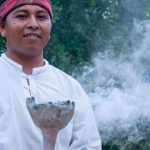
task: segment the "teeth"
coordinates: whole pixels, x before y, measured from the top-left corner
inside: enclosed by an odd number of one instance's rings
[[[28,35],[31,37],[38,37],[35,35]]]
[[[38,38],[38,36],[30,34],[28,35],[27,36],[27,37],[34,38]]]

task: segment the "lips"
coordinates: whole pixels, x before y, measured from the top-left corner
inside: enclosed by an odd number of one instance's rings
[[[30,39],[37,39],[41,38],[40,34],[36,33],[27,33],[22,36],[29,38]]]

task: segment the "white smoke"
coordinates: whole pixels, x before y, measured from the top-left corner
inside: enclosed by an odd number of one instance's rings
[[[126,49],[123,50],[123,53],[116,57],[112,49],[106,51],[102,53],[101,52],[97,53],[95,58],[93,58],[93,65],[85,67],[83,75],[79,79],[86,90],[91,100],[94,110],[97,122],[102,138],[103,143],[107,143],[109,141],[115,141],[119,144],[126,144],[129,142],[136,142],[150,134],[150,129],[144,127],[150,122],[150,20],[140,22],[135,22],[133,30],[129,37],[133,46],[126,46]],[[132,49],[132,51],[128,52],[128,49]]]

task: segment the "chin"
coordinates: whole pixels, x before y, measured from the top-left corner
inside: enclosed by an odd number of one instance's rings
[[[29,55],[33,56],[31,55],[36,55],[40,54],[43,50],[42,48],[36,47],[29,47],[25,49],[24,50],[24,54],[31,56]]]
[[[22,56],[22,57],[27,59],[30,58],[42,57],[43,55],[43,51],[41,50],[42,51],[37,51],[36,49],[36,51],[32,49],[32,50],[25,51],[21,53],[20,52],[20,56]]]

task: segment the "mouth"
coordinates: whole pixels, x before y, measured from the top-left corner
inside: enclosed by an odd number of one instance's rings
[[[25,34],[22,36],[30,39],[41,39],[41,36],[37,33],[28,33],[26,34]]]

